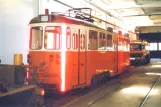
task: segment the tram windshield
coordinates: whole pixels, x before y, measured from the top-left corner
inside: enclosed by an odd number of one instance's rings
[[[48,26],[46,27],[45,28],[45,32],[44,45],[45,49],[59,50],[61,47],[61,27],[59,26]]]
[[[130,43],[130,50],[142,50],[143,47],[142,44],[134,43]]]
[[[30,38],[30,49],[38,50],[42,48],[43,36],[43,27],[38,26],[36,27],[31,27]]]

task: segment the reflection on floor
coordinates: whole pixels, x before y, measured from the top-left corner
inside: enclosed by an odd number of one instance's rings
[[[160,62],[161,64],[161,58],[151,58],[150,62],[153,63],[155,63]]]

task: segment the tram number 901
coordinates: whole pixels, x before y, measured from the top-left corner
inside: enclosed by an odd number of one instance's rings
[[[38,77],[42,78],[41,77],[45,78],[49,78],[58,77],[58,74],[54,73],[37,73],[37,77]]]

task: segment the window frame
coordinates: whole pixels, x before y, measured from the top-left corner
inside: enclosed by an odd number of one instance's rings
[[[30,43],[29,41],[30,45],[29,43],[29,49],[34,50],[41,50],[43,47],[43,28],[44,30],[43,26],[32,26],[30,29]],[[41,32],[42,30],[41,35],[41,46],[38,48],[33,49],[32,46],[33,42],[32,44],[33,40],[32,42],[33,38],[32,39],[33,36],[32,31],[33,33],[32,29],[33,30],[32,28],[36,28],[37,27],[42,28]]]
[[[60,26],[45,26],[44,29],[44,48],[47,50],[59,50],[63,47],[61,47],[62,41],[61,37],[62,39],[62,27]],[[56,29],[52,31],[53,30],[48,30],[52,32],[54,37],[53,38],[54,40],[53,40],[53,44],[55,44],[55,47],[54,45],[52,49],[47,49],[46,42],[46,38],[47,40],[46,35],[46,31],[49,32],[45,29],[48,27],[57,27],[55,28],[59,27],[59,33],[56,32],[56,34],[54,31],[58,30]],[[57,40],[57,33],[59,36],[59,42]],[[57,41],[58,42],[58,46],[57,43]],[[55,42],[54,41],[55,40]]]
[[[89,30],[88,35],[89,35],[89,50],[98,50],[98,31],[97,30],[94,30],[92,29],[92,30]],[[96,46],[94,48],[92,46],[94,45],[92,44],[93,42],[92,42],[92,38],[96,39],[96,44],[95,44]],[[94,36],[91,35],[91,32],[95,33]],[[91,39],[90,38],[91,38]],[[91,42],[90,41],[91,41]],[[90,43],[91,43],[91,44]],[[92,45],[91,45],[92,44]],[[91,47],[92,47],[92,48]]]
[[[106,33],[103,32],[99,32],[99,35],[98,36],[100,36],[98,37],[98,48],[99,50],[106,50],[106,46],[107,46],[107,36]],[[101,46],[101,43],[103,43],[102,41],[104,41],[105,44],[104,44],[104,46],[103,45]],[[104,49],[101,49],[101,47],[104,47]],[[103,39],[103,40],[100,39]],[[103,36],[101,37],[101,36]],[[100,47],[101,46],[101,47]]]

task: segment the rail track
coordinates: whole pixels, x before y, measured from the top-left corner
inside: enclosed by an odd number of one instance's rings
[[[143,107],[150,95],[154,89],[156,85],[161,77],[161,76],[158,76],[158,77],[154,83],[153,84],[149,91],[143,100],[140,104],[139,107]]]
[[[90,107],[101,100],[102,99],[107,96],[113,93],[114,91],[115,93],[115,90],[119,89],[122,85],[126,84],[126,83],[136,77],[134,76],[136,75],[132,76],[125,80],[122,80],[120,83],[120,80],[117,80],[111,81],[112,84],[117,83],[119,84],[113,89],[109,92],[104,92],[106,93],[102,96],[101,96],[98,98],[94,100],[90,103],[89,102],[88,107]],[[89,92],[86,94],[85,94],[82,96],[76,99],[71,101],[72,102],[69,102],[62,106],[60,107],[67,107],[71,105],[69,104],[71,104],[86,96],[90,94],[91,93],[93,93],[99,90],[101,90],[110,86],[109,84],[111,83],[108,83],[102,86],[101,87]]]
[[[133,77],[134,79],[136,75],[134,76],[133,76],[127,79],[126,81],[122,82],[121,83],[121,84],[116,87],[111,91],[106,93],[102,96],[98,98],[88,105],[88,107],[90,107],[101,100],[107,96],[111,95],[113,93],[118,89],[129,81],[133,79]]]
[[[161,78],[161,76],[158,76],[156,80],[154,81],[149,90],[141,102],[138,107],[144,107],[144,104],[146,104],[146,102],[153,91],[156,86],[156,85]],[[122,84],[113,89],[111,92],[109,92],[95,100],[87,106],[90,107],[92,106],[104,98],[112,94],[123,85],[127,83],[129,80],[134,79],[136,75],[134,76],[131,78],[130,78],[127,80]]]

